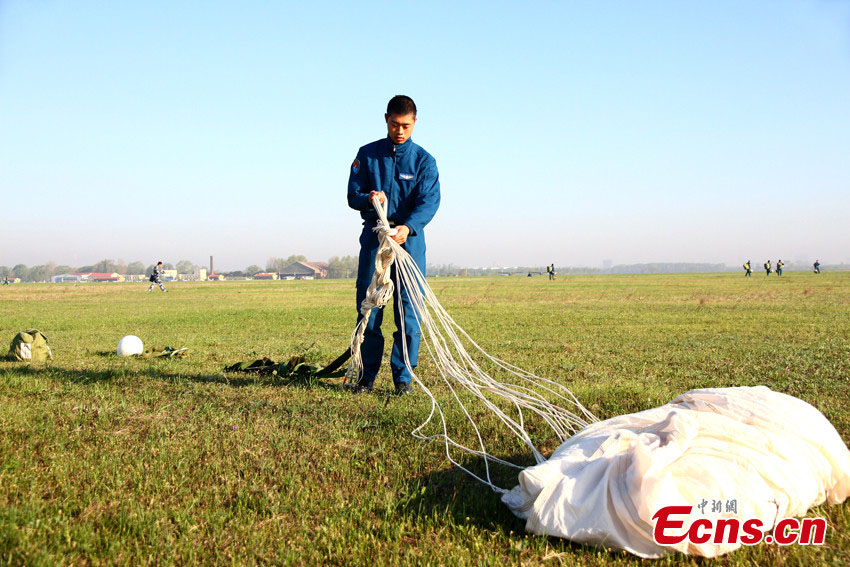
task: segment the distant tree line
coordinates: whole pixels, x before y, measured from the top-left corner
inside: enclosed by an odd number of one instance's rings
[[[328,278],[352,278],[356,277],[358,268],[358,257],[354,256],[342,256],[344,257],[332,256],[328,262]]]
[[[126,263],[122,260],[105,259],[95,264],[76,267],[48,262],[47,264],[29,267],[21,263],[12,267],[0,266],[0,279],[7,276],[17,278],[24,282],[49,282],[53,276],[68,273],[117,273],[123,275],[143,275],[148,276],[152,273],[155,264],[145,265],[138,261]],[[307,256],[295,254],[287,257],[269,257],[264,269],[257,265],[251,265],[242,270],[220,272],[227,278],[251,277],[262,272],[280,273],[296,262],[307,262]],[[333,256],[328,262],[328,278],[351,278],[356,276],[358,260],[356,256]],[[175,269],[180,274],[193,274],[199,269],[209,270],[206,266],[199,266],[187,260],[182,260],[174,264],[163,261],[163,269],[170,270]]]

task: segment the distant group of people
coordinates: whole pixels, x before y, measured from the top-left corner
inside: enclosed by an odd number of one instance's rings
[[[784,264],[781,259],[778,259],[776,263],[775,269],[772,267],[770,259],[766,261],[763,266],[767,277],[774,271],[778,276],[782,276],[783,268]],[[751,276],[752,274],[751,260],[747,260],[743,265],[745,272],[745,276]],[[813,265],[814,269],[814,273],[819,274],[820,272],[820,264],[819,260],[816,260]]]

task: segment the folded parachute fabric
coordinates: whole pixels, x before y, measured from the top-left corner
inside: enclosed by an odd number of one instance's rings
[[[759,519],[764,533],[772,530],[781,519],[804,516],[809,508],[826,502],[837,505],[850,496],[850,452],[833,426],[817,409],[798,399],[761,386],[690,391],[660,407],[595,423],[565,441],[546,462],[521,471],[518,486],[501,498],[517,516],[526,520],[526,530],[538,534],[568,538],[575,542],[625,550],[643,558],[657,558],[676,551],[710,558],[740,548],[741,542],[693,543],[686,537],[676,544],[658,545],[653,538],[654,517],[663,507],[690,506],[690,514],[675,517],[684,524],[676,533],[685,534],[693,521],[703,518]]]

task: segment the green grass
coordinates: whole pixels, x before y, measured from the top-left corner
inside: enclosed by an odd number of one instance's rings
[[[423,395],[393,398],[388,369],[383,370],[372,396],[350,396],[338,389],[341,377],[301,385],[273,377],[224,374],[225,365],[266,355],[279,360],[299,353],[327,363],[346,348],[355,320],[353,281],[349,281],[172,283],[168,293],[145,293],[147,284],[17,285],[0,288],[0,338],[34,326],[48,335],[56,360],[40,368],[0,361],[0,565],[338,564],[343,565],[636,565],[645,563],[629,555],[575,545],[560,539],[530,536],[491,490],[449,465],[441,444],[420,442],[408,435],[426,416],[430,405]],[[850,273],[788,273],[781,279],[724,274],[560,277],[555,281],[518,277],[429,280],[449,313],[491,354],[566,385],[601,419],[654,407],[692,388],[763,384],[813,403],[850,441]],[[813,510],[830,520],[826,546],[760,546],[742,549],[711,563],[721,565],[847,565],[850,561],[850,513],[847,505]],[[138,334],[146,344],[192,348],[184,360],[123,359],[112,354],[120,337]],[[492,437],[491,451],[501,456],[516,455],[519,447],[480,412],[484,434]],[[677,554],[658,564],[695,565],[706,562]],[[437,379],[424,351],[419,372],[427,382]]]

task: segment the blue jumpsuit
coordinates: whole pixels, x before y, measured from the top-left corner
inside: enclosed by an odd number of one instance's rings
[[[382,191],[386,194],[388,219],[396,225],[406,225],[411,231],[403,247],[411,256],[424,276],[426,269],[424,226],[434,217],[440,202],[439,176],[435,160],[429,153],[409,139],[404,144],[395,145],[388,136],[360,148],[352,165],[348,185],[348,203],[351,208],[360,211],[363,222],[356,289],[358,323],[362,317],[359,310],[374,273],[375,258],[379,243],[377,234],[373,230],[377,222],[377,214],[368,199],[370,191]],[[394,317],[396,326],[390,363],[394,383],[411,382],[412,376],[405,366],[398,308],[399,300],[403,304],[405,336],[411,368],[417,366],[420,337],[420,326],[405,289],[396,289],[394,295]],[[364,369],[360,384],[371,385],[378,373],[383,353],[384,341],[381,327],[384,309],[373,309],[366,329],[361,351]],[[395,282],[395,264],[391,274]]]

